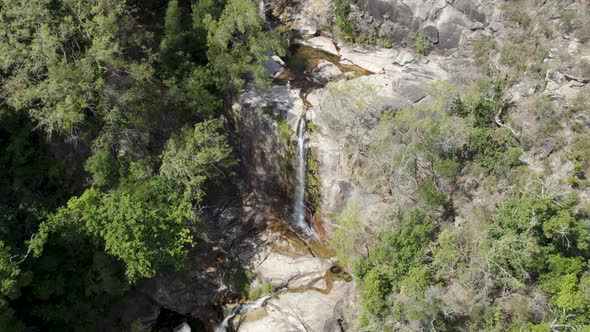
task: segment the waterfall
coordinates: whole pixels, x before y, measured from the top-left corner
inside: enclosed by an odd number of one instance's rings
[[[259,0],[258,16],[259,15],[266,23],[266,5],[264,1],[265,0]]]
[[[237,315],[245,315],[250,311],[261,307],[265,305],[266,301],[275,295],[279,294],[286,290],[286,288],[282,288],[274,293],[260,297],[260,298],[253,302],[241,304],[233,308],[233,309],[225,318],[215,332],[225,332],[229,331],[230,323],[233,318]]]
[[[298,131],[298,137],[295,158],[295,187],[293,209],[291,220],[292,224],[310,234],[312,233],[312,228],[305,222],[305,207],[304,202],[306,185],[307,161],[307,155],[305,145],[306,126],[304,117],[299,120]]]

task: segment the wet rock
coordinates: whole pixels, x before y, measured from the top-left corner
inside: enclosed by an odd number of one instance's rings
[[[249,181],[249,190],[257,200],[258,206],[270,208],[283,206],[287,194],[284,189],[284,184],[281,180],[281,174],[284,174],[285,160],[289,154],[288,147],[281,138],[277,119],[284,119],[293,131],[297,127],[297,121],[303,112],[303,102],[297,89],[291,89],[287,86],[273,86],[269,91],[260,91],[252,87],[246,89],[237,103],[233,105],[232,119],[235,126],[234,144],[245,171],[244,178]]]
[[[135,294],[123,308],[122,315],[122,323],[126,326],[130,326],[136,320],[141,322],[143,326],[150,327],[155,324],[161,311],[160,306],[152,301],[148,297],[141,294]],[[117,311],[119,308],[115,308]]]
[[[234,106],[240,109],[247,108],[253,110],[269,112],[280,118],[285,118],[290,127],[295,131],[297,126],[297,122],[303,111],[303,101],[300,96],[300,90],[282,85],[273,85],[269,91],[261,95],[255,88],[249,88],[243,93],[238,105]]]

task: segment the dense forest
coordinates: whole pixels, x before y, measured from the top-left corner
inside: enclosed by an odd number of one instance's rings
[[[123,301],[130,286],[139,278],[151,277],[163,266],[184,266],[189,248],[197,239],[192,237],[200,222],[199,210],[211,184],[230,174],[237,161],[227,140],[222,116],[224,107],[246,81],[255,81],[263,87],[268,77],[260,65],[269,50],[281,51],[279,35],[265,29],[254,2],[237,0],[223,1],[95,1],[69,0],[7,1],[0,2],[0,99],[0,267],[0,325],[4,331],[114,330],[110,320],[105,320],[114,304]]]
[[[263,94],[274,84],[267,69],[269,58],[277,55],[304,67],[309,64],[295,57],[292,42],[304,37],[286,24],[267,22],[257,0],[0,0],[0,331],[143,331],[153,329],[142,322],[124,323],[119,315],[139,281],[158,276],[163,271],[188,268],[190,250],[209,238],[202,214],[215,192],[233,189],[246,177],[232,137],[239,129],[231,117],[232,106],[248,88]],[[423,86],[424,95],[398,107],[379,101],[384,93],[356,80],[361,75],[385,77],[385,69],[376,74],[365,69],[338,74],[335,82],[304,81],[304,88],[321,87],[325,97],[318,102],[319,114],[307,123],[311,135],[332,135],[349,170],[348,180],[361,194],[347,200],[339,213],[323,216],[336,224],[321,241],[335,251],[334,268],[351,272],[355,289],[345,294],[350,303],[339,308],[338,325],[342,331],[590,331],[590,58],[560,57],[550,44],[556,33],[576,42],[576,50],[590,51],[590,8],[578,1],[500,1],[497,11],[505,34],[495,37],[481,33],[467,43],[467,53],[456,57],[469,65],[448,69],[457,75]],[[339,40],[337,51],[351,44],[389,50],[403,47],[420,66],[450,58],[425,28],[396,43],[364,15],[374,1],[330,0],[330,38]],[[320,220],[325,200],[316,150],[305,159],[307,219]],[[244,285],[234,294],[241,303],[276,294],[281,287],[266,280],[254,290],[255,273],[240,267],[232,278]],[[556,67],[551,60],[570,70],[560,81],[572,83],[562,98],[547,92]],[[282,144],[292,153],[296,131],[264,106],[265,115],[276,121]],[[364,196],[378,197],[377,218],[367,216]],[[524,100],[513,98],[519,86],[533,91]],[[290,179],[291,162],[287,160],[284,178]],[[468,31],[475,34],[485,29],[476,25]]]

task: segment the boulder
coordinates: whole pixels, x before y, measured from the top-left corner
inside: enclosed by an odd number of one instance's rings
[[[322,83],[326,83],[338,77],[343,74],[343,73],[338,66],[328,61],[321,59],[311,75]]]
[[[282,64],[277,61],[273,58],[269,58],[269,59],[264,62],[263,62],[262,66],[267,72],[269,76],[273,78],[279,75],[285,70]]]
[[[321,50],[327,53],[335,55],[338,55],[339,52],[331,39],[323,36],[317,36],[319,37],[314,37],[307,40],[304,44]]]

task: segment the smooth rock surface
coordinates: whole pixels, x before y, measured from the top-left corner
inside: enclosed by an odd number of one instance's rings
[[[322,83],[326,83],[338,77],[343,74],[343,73],[338,66],[328,61],[321,59],[318,64],[312,75]]]
[[[315,37],[311,38],[302,44],[304,44],[319,49],[327,53],[335,55],[338,55],[338,51],[333,41],[329,38],[322,36],[317,36],[319,37]]]
[[[338,331],[338,326],[327,324],[329,322],[334,322],[335,311],[334,309],[339,301],[346,297],[353,284],[338,280],[333,283],[332,289],[329,293],[325,294],[319,291],[308,291],[300,293],[286,293],[282,294],[276,299],[269,300],[265,308],[267,314],[263,318],[255,320],[248,320],[248,318],[240,325],[238,331],[243,332],[286,331],[299,331],[303,332],[312,331]]]

